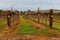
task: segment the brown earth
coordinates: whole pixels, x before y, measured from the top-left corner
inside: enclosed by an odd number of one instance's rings
[[[3,32],[4,33],[0,34],[0,40],[60,40],[60,35],[59,37],[53,36],[40,35],[26,35],[28,34],[24,35],[20,35],[22,34],[15,35],[14,32],[19,28],[17,27],[18,28],[14,27],[16,28],[13,30],[11,30],[7,25]],[[46,28],[43,24],[41,27],[41,25],[33,21],[28,19],[29,22],[34,25],[34,27],[38,29],[39,28]],[[17,21],[17,20],[13,23],[15,24]],[[18,25],[14,25],[16,26]],[[11,31],[12,31],[12,32],[11,33]]]

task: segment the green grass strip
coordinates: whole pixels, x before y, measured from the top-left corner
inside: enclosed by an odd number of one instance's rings
[[[36,34],[37,32],[37,31],[32,24],[27,21],[27,19],[21,18],[20,19],[20,23],[21,25],[16,32],[16,34]]]

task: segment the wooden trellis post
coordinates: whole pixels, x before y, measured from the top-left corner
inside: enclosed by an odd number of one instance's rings
[[[9,10],[7,13],[7,24],[10,28],[11,22],[10,24],[11,18],[11,12]]]
[[[38,24],[40,20],[39,21],[40,12],[38,7],[38,11],[37,15],[38,19]]]
[[[50,9],[49,18],[49,26],[52,30],[53,24],[53,9]]]

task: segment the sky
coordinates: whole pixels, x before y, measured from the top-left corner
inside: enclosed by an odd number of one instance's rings
[[[0,0],[0,9],[6,10],[11,8],[12,7],[14,8],[12,9],[23,10],[29,10],[27,9],[33,10],[37,10],[37,8],[40,8],[42,10],[48,10],[53,8],[54,9],[60,9],[60,0]]]

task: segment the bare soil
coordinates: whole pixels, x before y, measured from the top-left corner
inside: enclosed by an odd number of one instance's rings
[[[22,35],[21,34],[15,35],[14,32],[15,29],[15,32],[18,28],[18,27],[14,29],[13,31],[12,29],[12,32],[10,32],[11,30],[10,27],[9,29],[7,25],[6,28],[5,27],[4,32],[0,34],[0,40],[60,40],[60,35],[59,37],[53,36],[40,35],[26,35],[28,34]],[[28,21],[32,24],[33,24],[36,29],[41,28],[46,28],[43,24],[41,27],[41,25],[33,21],[28,19]],[[18,21],[13,22],[16,23]],[[16,25],[15,24],[15,26],[16,26]]]

